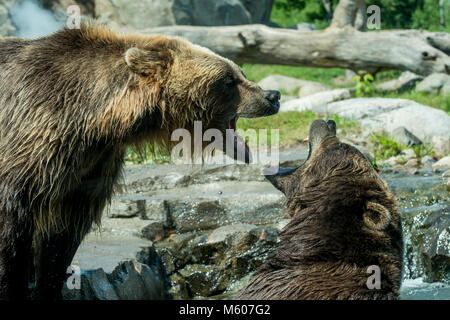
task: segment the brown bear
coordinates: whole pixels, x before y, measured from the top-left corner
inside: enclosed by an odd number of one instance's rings
[[[267,176],[274,186],[286,195],[288,211],[292,219],[281,232],[281,242],[275,252],[260,268],[237,298],[244,299],[397,299],[401,280],[403,243],[400,217],[396,207],[396,200],[369,161],[354,147],[339,141],[336,135],[336,125],[334,121],[317,120],[312,123],[309,133],[310,152],[308,158],[304,164],[294,169],[280,169],[277,175]]]
[[[260,117],[278,113],[280,95],[278,91],[265,91],[247,79],[237,65],[207,49],[178,38],[155,36],[121,35],[99,25],[85,24],[79,29],[64,29],[48,36],[33,40],[10,38],[0,39],[0,299],[22,299],[28,297],[27,289],[31,278],[35,283],[32,297],[42,299],[59,299],[67,268],[83,238],[93,225],[99,224],[103,209],[110,199],[122,171],[126,147],[147,141],[160,146],[169,146],[171,133],[176,128],[192,129],[195,121],[202,121],[203,129],[235,130],[238,117]],[[234,146],[238,138],[234,135]]]

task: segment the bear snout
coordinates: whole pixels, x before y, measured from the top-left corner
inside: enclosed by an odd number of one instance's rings
[[[264,91],[264,97],[273,107],[277,108],[277,111],[280,107],[280,102],[281,94],[279,91],[275,90],[266,90],[268,91]]]

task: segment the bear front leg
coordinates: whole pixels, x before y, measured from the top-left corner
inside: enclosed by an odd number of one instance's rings
[[[71,262],[81,242],[82,238],[73,230],[65,230],[57,234],[50,235],[49,237],[43,237],[36,241],[35,254],[35,274],[36,286],[33,295],[33,299],[40,300],[62,300],[62,289],[64,283],[70,275],[67,273],[67,269]]]
[[[0,209],[0,300],[25,300],[28,296],[29,263],[32,252],[32,217],[31,215],[19,210],[12,212]]]

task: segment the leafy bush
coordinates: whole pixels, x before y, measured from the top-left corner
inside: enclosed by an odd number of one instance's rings
[[[366,96],[371,95],[373,91],[372,88],[372,82],[374,81],[374,77],[370,74],[367,74],[363,75],[359,75],[355,76],[352,80],[356,82],[356,86],[355,95],[358,97]]]

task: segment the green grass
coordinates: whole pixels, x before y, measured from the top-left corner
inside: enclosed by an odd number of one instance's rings
[[[338,76],[345,75],[345,70],[337,68],[329,68],[331,69],[323,68],[297,67],[277,65],[258,65],[244,64],[242,68],[248,79],[254,82],[258,82],[269,75],[278,74],[295,78],[306,80],[319,82],[330,85],[333,85],[332,79]]]
[[[410,147],[397,142],[386,134],[382,133],[383,134],[374,134],[370,136],[370,141],[373,145],[372,150],[375,158],[374,165],[378,161],[385,160],[400,155],[402,151],[409,148],[413,149],[418,159],[420,159],[427,155],[430,156],[435,157],[436,155],[433,148],[427,144],[418,145]]]
[[[391,92],[393,93],[386,93],[376,94],[373,96],[388,98],[403,99],[407,99],[415,101],[421,104],[429,106],[434,108],[443,110],[449,114],[450,114],[450,95],[428,94],[411,90],[411,91],[399,93]]]
[[[300,112],[290,111],[288,112],[284,112],[273,116],[253,119],[248,119],[240,118],[238,122],[238,129],[246,130],[249,129],[279,129],[279,138],[280,148],[292,147],[301,143],[308,135],[308,130],[310,125],[313,120],[323,118],[310,111]],[[331,116],[326,119],[331,119],[335,121],[337,125],[337,128],[342,130],[341,134],[345,134],[351,131],[357,131],[359,127],[356,121],[344,119],[337,116]]]
[[[254,82],[258,82],[269,75],[278,74],[305,80],[320,82],[333,87],[338,87],[332,82],[335,77],[345,75],[345,70],[337,68],[332,68],[328,69],[324,68],[296,67],[277,65],[256,65],[244,64],[242,68],[248,79]],[[373,93],[368,97],[396,98],[401,99],[407,99],[412,100],[424,105],[443,110],[450,114],[450,95],[428,94],[412,90],[402,92],[380,92],[373,90]],[[398,78],[402,72],[397,70],[393,70],[377,74],[372,86],[374,89],[377,84]],[[292,95],[298,92],[282,92],[281,94]],[[356,84],[351,84],[346,87],[354,87]]]
[[[406,149],[407,147],[397,142],[393,139],[384,134],[378,135],[370,135],[370,139],[374,146],[373,150],[375,159],[378,160],[383,160],[399,155],[402,151]]]

